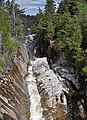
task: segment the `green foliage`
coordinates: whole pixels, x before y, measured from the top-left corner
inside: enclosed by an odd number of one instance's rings
[[[6,42],[6,47],[7,45],[8,49],[11,49],[11,51],[14,45],[14,41],[10,39],[9,38]]]
[[[79,62],[80,62],[84,59],[83,54],[83,52],[80,46],[81,46],[82,41],[81,26],[79,24],[79,20],[77,16],[70,17],[72,16],[68,13],[64,13],[61,17],[60,15],[61,19],[60,17],[58,22],[60,22],[56,24],[58,24],[56,30],[56,32],[58,36],[58,44],[61,50],[64,52],[67,59],[71,61],[69,62],[74,64],[72,65],[78,66]],[[69,58],[71,54],[71,59],[69,59]]]
[[[64,2],[61,2],[60,6],[59,4],[59,9],[58,9],[55,22],[54,21],[55,27],[55,34],[57,34],[58,38],[58,45],[60,49],[60,50],[63,55],[67,60],[75,69],[79,69],[80,73],[83,73],[83,75],[85,74],[84,69],[86,64],[86,60],[84,54],[84,49],[87,49],[87,2],[85,0],[81,1],[80,0],[74,1],[72,0],[68,2],[68,0],[64,0]]]
[[[82,71],[84,75],[87,75],[87,67],[86,65],[83,69],[82,67]]]
[[[80,72],[83,72],[83,69],[85,66],[86,61],[84,55],[84,49],[87,49],[87,2],[84,0],[83,1],[79,0],[69,0],[71,1],[66,0],[62,1],[59,6],[57,13],[54,12],[54,8],[53,1],[46,0],[45,10],[45,14],[42,15],[44,16],[41,16],[36,25],[36,32],[37,30],[40,34],[38,35],[44,40],[52,40],[55,35],[58,37],[57,42],[57,44],[59,48],[61,53],[62,53],[63,57],[65,57],[70,65],[72,65],[75,69],[79,69]],[[38,31],[37,27],[38,28],[42,28],[42,29],[43,32],[40,32],[41,29]],[[53,9],[50,9],[51,8]]]
[[[11,5],[6,3],[8,2],[1,2],[0,5],[0,17],[1,15],[0,20],[0,31],[2,34],[2,56],[0,56],[0,75],[3,73],[8,65],[10,58],[13,53],[14,52],[15,52],[19,45],[19,42],[13,39],[11,39],[11,29],[10,29],[12,24],[11,19],[11,15],[9,15],[10,13],[10,6],[8,5]],[[17,29],[16,30],[17,32]]]
[[[52,40],[54,35],[54,27],[51,16],[42,16],[44,17],[40,18],[39,23],[37,25],[37,29],[38,33],[39,31],[38,32],[39,28],[42,29],[46,30],[45,31],[44,39],[47,40]]]
[[[47,21],[47,25],[46,30],[45,39],[50,40],[52,40],[54,35],[54,26],[52,20],[52,18],[50,16]]]
[[[79,2],[78,5],[78,14],[80,22],[82,33],[83,37],[82,46],[83,49],[87,49],[87,2],[82,2],[84,3]]]
[[[45,11],[46,14],[53,14],[55,12],[54,1],[52,0],[46,0]]]
[[[4,58],[0,57],[0,76],[2,74],[6,66],[5,67],[5,62]]]
[[[84,75],[85,75],[86,67],[85,69],[87,62],[86,64],[86,59],[84,53],[84,52],[87,48],[87,1],[85,0],[63,0],[59,5],[59,7],[56,13],[55,10],[54,1],[52,0],[46,0],[46,3],[44,12],[42,13],[41,9],[39,7],[39,13],[35,16],[28,16],[28,21],[27,25],[31,26],[32,30],[33,30],[39,34],[37,34],[38,38],[38,42],[39,40],[41,45],[46,40],[53,40],[55,35],[56,37],[57,35],[56,41],[57,39],[57,46],[59,47],[60,53],[66,60],[67,58],[68,63],[76,69],[77,69]],[[39,46],[41,47],[43,46]]]
[[[85,57],[84,52],[87,48],[87,1],[85,0],[67,0],[61,1],[61,2],[57,11],[56,13],[55,10],[54,1],[52,0],[46,0],[46,3],[45,8],[43,13],[39,7],[39,13],[35,16],[24,15],[20,10],[18,6],[19,5],[15,6],[15,15],[16,19],[15,24],[15,29],[14,34],[18,34],[19,33],[23,36],[24,36],[26,32],[28,27],[32,29],[32,31],[36,32],[38,38],[40,51],[43,46],[44,42],[46,43],[49,40],[53,40],[55,35],[56,37],[57,35],[56,41],[57,39],[57,46],[59,47],[61,55],[67,59],[68,63],[74,67],[76,69],[78,69],[83,76],[86,76],[87,74],[86,58]],[[12,14],[12,10],[11,5],[9,8],[7,2],[6,4],[1,4],[0,8],[1,6],[0,16],[2,16],[0,19],[0,31],[2,32],[3,38],[3,46],[4,50],[3,54],[7,60],[7,62],[9,57],[6,58],[7,52],[5,51],[9,51],[9,56],[12,51],[13,51],[14,45],[14,44],[18,44],[19,46],[19,43],[15,42],[16,41],[10,39],[10,35],[12,32],[12,28],[13,24],[11,20]],[[11,16],[9,18],[8,15],[10,12],[11,14]],[[42,52],[42,54],[44,50],[45,51],[44,49]],[[5,63],[1,64],[4,65],[4,64]]]

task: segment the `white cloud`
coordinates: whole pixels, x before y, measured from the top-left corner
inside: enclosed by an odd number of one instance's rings
[[[25,8],[25,13],[28,14],[33,15],[31,14],[35,15],[38,11],[38,7],[40,7],[43,11],[46,0],[14,0],[19,3],[21,9]],[[61,0],[54,0],[56,3],[60,1]]]

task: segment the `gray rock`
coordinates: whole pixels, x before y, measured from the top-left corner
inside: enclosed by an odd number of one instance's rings
[[[56,105],[59,104],[67,105],[66,98],[64,94],[64,90],[67,94],[68,92],[68,90],[64,84],[64,79],[60,78],[62,77],[60,76],[57,77],[53,70],[51,70],[49,66],[46,58],[45,57],[43,58],[36,58],[35,62],[34,60],[33,72],[37,79],[37,82],[38,88],[41,98],[43,109],[43,114],[45,110],[50,114],[51,114],[51,110],[50,112],[49,109],[47,109],[50,108],[52,108],[52,110],[53,112],[53,108],[54,109],[54,113],[55,113],[56,109],[55,110],[54,108],[56,108]],[[51,119],[50,117],[53,117],[50,115],[48,115],[49,117],[49,119]],[[45,105],[43,106],[43,104],[47,104],[47,105],[46,107]],[[62,99],[61,101],[61,97],[62,95]],[[48,106],[48,108],[47,108],[47,106]],[[46,119],[46,116],[45,117]]]

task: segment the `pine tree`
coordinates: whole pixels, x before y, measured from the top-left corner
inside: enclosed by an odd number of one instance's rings
[[[77,8],[78,2],[81,0],[63,0],[65,1],[61,1],[61,3],[59,5],[58,11],[56,12],[61,13],[63,13],[61,14],[68,12],[72,15],[76,15],[77,13]]]
[[[82,47],[84,50],[87,49],[87,1],[84,0],[83,2],[79,2],[78,5],[78,15],[81,27],[83,36]]]
[[[41,8],[40,7],[38,8],[39,14],[43,14]]]
[[[54,32],[54,26],[52,21],[52,17],[50,15],[47,19],[47,23],[46,30],[45,39],[48,40],[53,40]]]
[[[82,38],[81,27],[79,23],[79,20],[77,16],[74,16],[73,19],[69,13],[65,13],[64,16],[63,14],[59,20],[59,22],[57,28],[57,34],[59,39],[58,44],[62,51],[63,49],[65,54],[65,55],[69,61],[75,65],[78,64],[76,65],[79,66],[77,65],[81,66],[80,62],[81,63],[83,59],[82,55],[83,53],[83,52],[80,46],[81,46]],[[69,54],[71,54],[71,58],[70,59]],[[69,60],[68,58],[69,56]],[[76,64],[75,63],[76,61]]]
[[[55,12],[54,1],[52,0],[46,0],[45,10],[45,14],[53,14]]]

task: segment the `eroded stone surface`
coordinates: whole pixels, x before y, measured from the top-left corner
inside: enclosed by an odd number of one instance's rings
[[[23,47],[22,45],[13,59],[13,62],[11,68],[8,69],[8,70],[2,78],[2,80],[0,80],[0,119],[3,120],[29,120],[29,100],[27,92],[27,86],[26,84],[25,77],[27,74],[27,65],[29,62],[27,51],[25,46],[23,44]]]
[[[73,69],[75,68],[70,67],[66,60],[64,58],[60,57],[54,64],[51,65],[53,66],[51,66],[57,76],[59,76],[63,79],[65,79],[65,81],[64,85],[66,85],[66,86],[69,90],[68,95],[65,91],[65,93],[67,100],[67,120],[86,120],[87,118],[87,103],[86,105],[87,101],[86,103],[87,99],[86,101],[87,96],[86,98],[87,85],[86,83],[81,76],[78,70]]]
[[[44,115],[46,120],[66,120],[66,111],[67,107],[66,107],[67,105],[66,98],[63,91],[67,92],[68,94],[68,89],[65,87],[63,81],[64,83],[64,79],[63,79],[59,76],[58,78],[56,75],[50,68],[48,64],[47,60],[44,56],[44,58],[36,58],[36,60],[34,62],[35,66],[34,64],[33,70],[34,74],[37,78],[37,80],[38,90],[41,97],[41,101],[43,109],[43,115]]]

